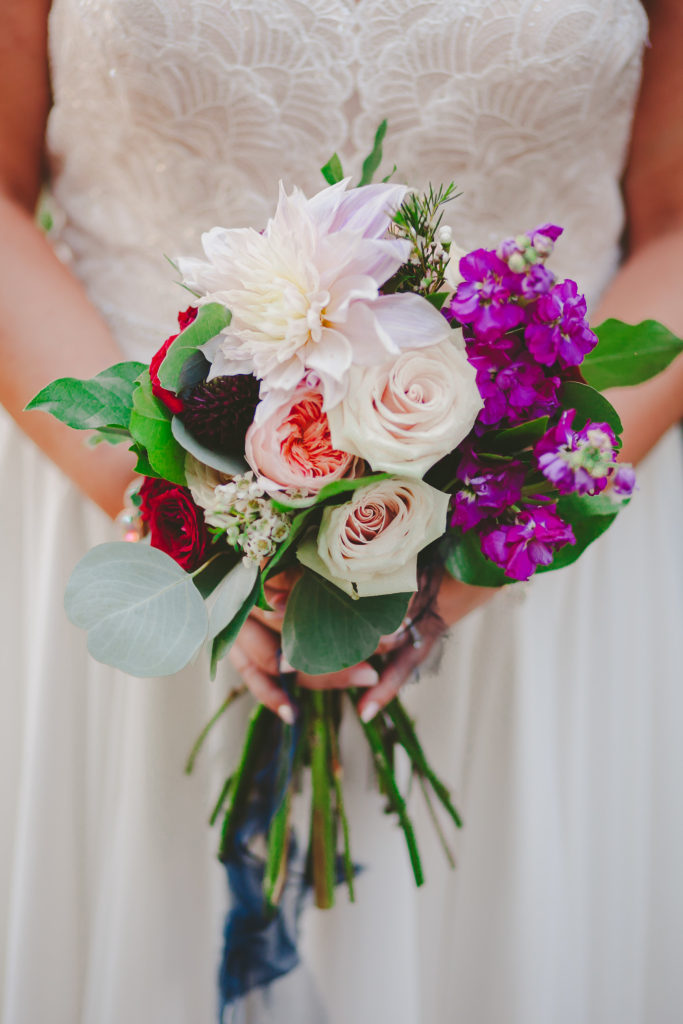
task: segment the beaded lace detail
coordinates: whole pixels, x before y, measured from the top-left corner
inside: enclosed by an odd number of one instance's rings
[[[490,243],[551,219],[567,228],[552,266],[576,279],[595,298],[616,267],[623,212],[619,187],[648,23],[639,0],[259,0],[54,0],[50,18],[50,43],[55,103],[49,120],[48,141],[61,248],[112,325],[127,355],[149,356],[173,327],[174,311],[186,302],[164,257],[197,253],[200,233],[214,225],[262,225],[276,204],[278,178],[312,193],[324,184],[317,170],[337,148],[348,172],[356,176],[381,119],[390,121],[385,150],[386,170],[397,164],[396,178],[417,185],[454,179],[463,195],[447,211],[456,241],[465,248]]]

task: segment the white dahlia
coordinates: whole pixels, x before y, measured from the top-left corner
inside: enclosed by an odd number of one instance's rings
[[[207,260],[183,258],[177,261],[186,284],[201,295],[200,303],[220,302],[232,311],[231,324],[205,348],[212,363],[211,377],[252,371],[262,381],[261,394],[269,396],[269,405],[290,395],[305,374],[311,372],[318,376],[326,410],[340,402],[346,393],[350,366],[382,363],[405,348],[414,348],[437,344],[449,331],[443,318],[426,299],[414,294],[379,295],[379,289],[409,256],[410,243],[387,233],[393,214],[405,195],[405,186],[379,184],[348,190],[345,180],[308,199],[297,188],[288,196],[281,185],[277,211],[264,230],[213,228],[201,238]]]

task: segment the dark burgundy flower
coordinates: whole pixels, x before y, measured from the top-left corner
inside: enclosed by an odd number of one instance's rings
[[[163,388],[159,380],[159,369],[172,343],[178,336],[177,332],[169,337],[151,359],[149,371],[153,394],[174,414],[180,413],[184,407],[183,400],[170,390]],[[181,332],[195,320],[198,310],[192,306],[185,310],[178,313],[178,322]]]
[[[165,480],[147,477],[140,488],[142,520],[149,526],[151,545],[170,555],[185,571],[192,571],[200,565],[206,556],[209,540],[202,511],[194,502],[188,489]]]
[[[255,410],[259,400],[259,382],[252,374],[239,374],[232,376],[219,376],[198,385],[183,394],[184,407],[181,419],[195,438],[214,451],[244,456],[246,433],[253,420]]]

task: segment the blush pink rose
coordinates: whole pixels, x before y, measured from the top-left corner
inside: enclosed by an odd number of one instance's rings
[[[323,396],[320,391],[304,385],[296,389],[291,397],[271,410],[266,418],[252,424],[247,431],[245,445],[246,459],[267,489],[295,488],[315,493],[326,484],[347,476],[354,476],[361,460],[348,453],[335,449],[332,445],[327,415],[322,410]]]

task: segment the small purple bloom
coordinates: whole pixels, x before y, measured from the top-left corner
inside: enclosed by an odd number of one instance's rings
[[[636,482],[636,475],[633,466],[629,464],[622,464],[617,467],[612,477],[611,485],[611,489],[613,493],[623,499],[630,498],[635,488]]]
[[[538,249],[543,249],[548,241],[554,243],[560,236],[563,232],[563,228],[559,226],[548,223],[540,226],[528,233],[530,239],[533,246]],[[552,244],[550,249],[552,252]]]
[[[557,424],[549,429],[537,443],[534,450],[539,468],[543,475],[555,485],[561,494],[573,493],[594,495],[604,490],[612,473],[616,457],[616,438],[609,424],[589,422],[582,430],[575,432],[571,426],[576,411],[571,409],[563,412]]]
[[[545,566],[550,564],[556,551],[569,543],[576,543],[572,527],[556,515],[556,505],[544,506],[526,506],[517,515],[513,523],[499,524],[481,535],[482,553],[504,570],[506,576],[518,580],[526,580],[534,573],[539,565]]]
[[[546,375],[544,369],[532,360],[522,346],[510,338],[504,347],[492,347],[481,343],[468,345],[468,359],[477,371],[477,385],[485,405],[479,416],[479,422],[487,426],[497,425],[505,421],[512,425],[553,412],[558,406],[557,393],[560,382],[558,377]]]
[[[464,485],[453,495],[451,526],[459,526],[464,530],[469,530],[486,518],[504,511],[521,499],[521,492],[525,476],[525,469],[517,460],[502,464],[494,464],[478,458],[470,449],[465,452],[459,464],[456,477]]]
[[[533,300],[537,298],[541,295],[547,294],[552,288],[556,280],[554,275],[542,264],[536,264],[531,266],[523,277],[521,283],[521,290],[522,294],[526,299]]]
[[[580,365],[585,355],[597,344],[597,337],[590,328],[586,316],[586,300],[579,292],[576,283],[570,280],[565,280],[540,296],[533,311],[532,320],[525,328],[525,337],[530,351],[539,362],[549,366],[557,362],[563,367]]]
[[[512,274],[507,265],[492,251],[480,249],[472,252],[460,260],[459,269],[464,278],[445,311],[448,318],[457,320],[463,324],[471,324],[475,337],[486,342],[493,342],[502,335],[520,325],[525,319],[524,310],[515,303],[519,275]]]

